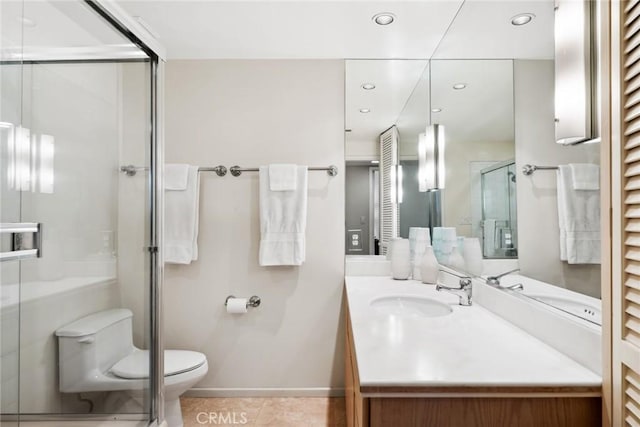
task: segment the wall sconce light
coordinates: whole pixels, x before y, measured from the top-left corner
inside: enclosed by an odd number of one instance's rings
[[[418,137],[418,187],[419,192],[424,192],[428,191],[426,183],[426,175],[427,171],[426,158],[426,133],[421,133]]]
[[[419,191],[422,192],[438,190],[445,188],[445,165],[444,161],[445,147],[445,133],[444,126],[437,124],[427,126],[426,133],[419,135],[418,153],[419,167],[418,175],[419,185]]]
[[[42,193],[54,193],[54,162],[55,140],[53,136],[43,134],[40,135],[39,152],[38,178],[39,190]]]
[[[599,120],[598,66],[594,5],[592,1],[556,0],[555,24],[555,134],[557,143],[565,145],[573,145],[596,139],[597,143],[600,135]]]
[[[403,202],[403,170],[402,165],[396,165],[391,167],[390,172],[390,179],[391,183],[390,194],[391,201],[394,203],[399,204]]]
[[[12,169],[14,170],[15,176],[14,182],[16,191],[32,191],[32,166],[31,161],[32,157],[31,152],[31,133],[30,129],[19,126],[16,128],[14,152],[15,165]]]

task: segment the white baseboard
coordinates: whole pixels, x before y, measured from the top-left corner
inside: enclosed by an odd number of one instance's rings
[[[343,388],[192,388],[186,392],[183,396],[188,397],[343,397],[345,393]]]

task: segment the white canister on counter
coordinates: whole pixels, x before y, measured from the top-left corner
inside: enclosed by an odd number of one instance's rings
[[[392,247],[391,262],[392,278],[398,280],[406,280],[410,277],[411,273],[410,246],[408,239],[397,238],[392,241],[391,245]]]
[[[437,282],[440,267],[437,259],[431,246],[426,248],[426,249],[420,261],[420,275],[422,283],[431,284],[436,284]]]

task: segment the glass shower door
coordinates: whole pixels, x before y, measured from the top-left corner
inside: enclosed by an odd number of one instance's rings
[[[18,60],[8,63],[22,47],[22,31],[21,22],[8,18],[21,13],[22,4],[15,2],[0,2],[0,169],[0,224],[14,224],[20,222],[20,191],[14,191],[15,183],[10,178],[15,175],[6,168],[8,158],[15,156],[15,138],[18,131],[22,113],[22,62]],[[20,263],[17,259],[0,261],[0,412],[2,416],[0,424],[13,427],[18,425],[19,402],[19,325],[20,312],[19,301]],[[0,252],[8,255],[12,248],[11,233],[0,233]]]
[[[86,2],[76,1],[0,2],[2,15],[0,137],[0,215],[3,259],[0,263],[0,295],[2,299],[0,379],[0,422],[3,426],[28,421],[53,421],[55,426],[69,426],[68,420],[119,420],[146,426],[153,417],[151,387],[154,363],[146,364],[147,376],[124,387],[88,387],[81,393],[61,392],[61,367],[56,330],[83,317],[106,310],[126,308],[132,312],[132,345],[143,350],[154,347],[151,336],[152,252],[147,249],[151,246],[151,204],[152,106],[153,58],[112,26]],[[138,171],[133,177],[121,172],[122,165],[135,165]],[[109,351],[112,346],[101,344],[101,352]],[[24,228],[33,223],[37,232]]]
[[[483,241],[483,254],[485,258],[517,258],[517,245],[516,182],[515,164],[513,160],[501,162],[481,170],[482,231]]]

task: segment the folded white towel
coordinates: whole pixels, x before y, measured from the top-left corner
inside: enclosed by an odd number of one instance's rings
[[[179,191],[187,189],[188,175],[189,169],[189,165],[185,164],[166,164],[164,168],[165,180],[165,190],[174,190]]]
[[[558,189],[558,206],[559,224],[561,229],[560,236],[561,259],[566,261],[570,264],[600,264],[600,195],[598,190],[575,190],[570,165],[561,165],[558,169],[557,179]]]
[[[185,189],[180,191],[172,190],[165,191],[164,252],[164,258],[166,263],[187,264],[198,259],[198,250],[197,241],[199,224],[199,179],[198,166],[188,166],[187,181]]]
[[[496,248],[495,235],[496,237],[496,219],[485,219],[482,226],[483,228],[483,248],[485,256],[493,256],[495,252]]]
[[[294,191],[297,187],[297,182],[298,166],[294,164],[269,164],[269,187],[271,191]]]
[[[572,177],[573,189],[578,190],[599,190],[599,173],[600,169],[598,165],[592,164],[584,164],[569,164],[571,171]]]
[[[296,191],[271,191],[269,183],[269,166],[261,166],[259,174],[260,182],[260,214],[261,236],[259,255],[259,265],[264,266],[289,265],[301,265],[305,259],[305,238],[307,207],[307,166],[296,166]]]

